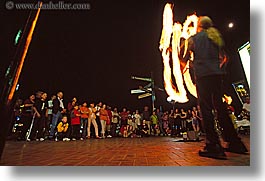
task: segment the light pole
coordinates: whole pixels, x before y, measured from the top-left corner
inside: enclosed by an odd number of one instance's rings
[[[17,87],[17,85],[23,66],[27,53],[33,34],[39,15],[41,9],[42,3],[40,1],[40,5],[37,11],[33,20],[24,45],[23,52],[20,58],[18,65],[15,69],[14,72],[15,72],[14,77],[12,75],[10,82],[10,86],[2,85],[3,87],[1,95],[0,104],[0,114],[2,121],[3,119],[2,125],[0,128],[0,159],[1,159],[5,144],[7,133],[8,133],[11,122],[10,118],[10,114],[12,110],[11,107],[11,102],[12,104],[14,94]],[[5,77],[6,80],[9,77]],[[18,41],[19,36],[16,40]],[[29,16],[30,16],[32,11],[31,11]],[[9,65],[12,65],[12,61],[11,64]]]

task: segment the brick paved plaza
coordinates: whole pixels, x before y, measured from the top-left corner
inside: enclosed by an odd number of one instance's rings
[[[36,142],[37,141],[29,142],[7,141],[5,147],[0,165],[29,166],[250,166],[250,152],[244,155],[226,152],[227,156],[227,160],[221,160],[199,157],[198,154],[198,150],[202,148],[204,144],[204,141],[198,142],[176,142],[180,138],[162,137],[149,137],[147,138],[119,138],[97,139],[93,139],[81,141],[59,142],[52,141]],[[250,140],[249,135],[241,135],[242,140],[250,150]],[[202,136],[201,139],[205,139]]]

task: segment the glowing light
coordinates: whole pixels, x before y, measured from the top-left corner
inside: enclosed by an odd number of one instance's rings
[[[224,102],[225,102],[229,105],[231,105],[232,101],[233,101],[231,96],[227,96],[225,93],[223,99],[222,97],[223,101]]]
[[[25,58],[27,54],[28,48],[30,44],[35,27],[38,19],[42,4],[42,2],[41,2],[37,12],[35,18],[32,23],[32,25],[28,34],[25,45],[21,59],[15,75],[14,81],[9,94],[8,96],[7,103],[8,104],[10,103],[13,97],[15,91],[17,87],[18,80],[22,70]]]
[[[15,45],[17,45],[19,40],[21,36],[22,31],[20,30],[19,30],[15,38]]]
[[[228,25],[229,28],[233,28],[234,27],[234,23],[232,22],[231,21]]]
[[[163,74],[164,78],[164,84],[166,92],[169,96],[167,100],[173,100],[177,102],[183,103],[188,102],[187,93],[184,86],[184,81],[188,90],[193,96],[197,97],[196,88],[192,81],[188,70],[189,68],[189,60],[187,64],[186,64],[182,74],[179,57],[180,53],[180,42],[181,38],[187,39],[196,33],[197,27],[198,17],[195,15],[187,16],[187,18],[183,25],[183,26],[178,22],[173,23],[173,17],[172,4],[167,3],[164,8],[163,19],[163,27],[161,35],[160,44],[159,48],[161,52],[163,58],[164,70]],[[184,50],[184,57],[187,52],[187,41],[185,41]],[[174,77],[176,81],[176,86],[173,84],[171,72],[173,72]],[[172,60],[172,69],[170,64],[170,60]],[[172,48],[172,52],[168,51]],[[190,59],[192,62],[193,58]],[[193,55],[190,56],[193,57]]]

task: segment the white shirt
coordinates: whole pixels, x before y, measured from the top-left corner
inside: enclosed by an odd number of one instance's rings
[[[100,111],[99,113],[100,108],[101,107],[97,106],[95,107],[97,111],[96,116],[100,116]]]
[[[60,106],[63,110],[64,108],[63,99],[58,98],[58,99],[60,103]]]
[[[49,106],[48,110],[48,114],[52,114],[52,110],[53,104],[52,102],[54,101],[50,100],[48,102],[48,108]]]
[[[139,114],[134,114],[135,122],[137,125],[141,125],[141,115]]]

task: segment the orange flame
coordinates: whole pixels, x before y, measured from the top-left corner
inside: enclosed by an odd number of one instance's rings
[[[164,68],[164,82],[166,91],[169,96],[168,100],[173,100],[177,102],[183,103],[188,102],[187,94],[184,85],[184,81],[187,87],[188,91],[194,96],[197,97],[196,88],[192,82],[191,77],[188,71],[184,71],[184,74],[182,75],[180,64],[179,56],[180,48],[180,39],[183,38],[187,40],[188,38],[196,33],[198,17],[195,15],[188,16],[186,21],[184,22],[183,27],[179,22],[173,23],[173,17],[172,4],[167,3],[165,6],[163,16],[163,27],[161,36],[159,49],[160,49],[163,58]],[[172,59],[172,69],[176,82],[177,88],[173,85],[172,79],[170,62],[170,58]],[[187,42],[186,40],[184,50],[184,57],[187,52]],[[185,66],[184,70],[189,68],[189,61]],[[172,50],[171,57],[170,55],[171,46],[172,46]],[[193,26],[189,26],[192,24],[193,22]],[[184,80],[183,82],[183,76]]]

